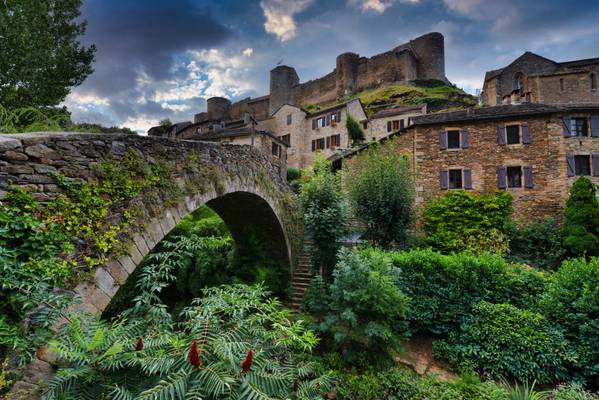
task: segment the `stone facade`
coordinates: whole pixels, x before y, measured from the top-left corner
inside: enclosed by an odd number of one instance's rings
[[[411,125],[411,118],[428,113],[426,104],[410,107],[399,107],[378,112],[371,117],[368,122],[365,134],[367,140],[380,140],[390,135],[406,128]]]
[[[599,94],[597,90],[599,83],[599,58],[562,62],[556,62],[530,52],[526,52],[506,67],[486,73],[481,97],[484,104],[491,106],[502,104],[516,104],[522,102],[530,102],[548,104],[566,104],[599,103]]]
[[[105,264],[96,268],[89,281],[79,283],[73,290],[82,301],[73,308],[99,315],[107,306],[112,298],[143,258],[180,220],[203,204],[207,204],[221,216],[236,239],[243,235],[245,227],[254,226],[270,235],[267,248],[271,257],[290,267],[290,275],[303,249],[303,231],[295,198],[281,175],[281,166],[250,146],[233,146],[122,134],[42,133],[0,135],[0,203],[10,185],[27,189],[40,201],[49,201],[61,190],[52,174],[58,173],[70,178],[94,180],[94,165],[105,159],[119,160],[130,151],[135,151],[145,163],[167,162],[174,166],[173,178],[183,193],[177,204],[167,206],[157,198],[147,201],[142,197],[133,201],[142,216],[130,230],[129,254],[109,259]],[[15,386],[10,395],[12,399],[38,399],[40,387],[54,371],[52,355],[43,348],[37,354],[37,358],[22,371],[23,377]],[[110,220],[120,221],[123,216],[113,215]],[[189,160],[195,160],[194,168],[189,168]]]

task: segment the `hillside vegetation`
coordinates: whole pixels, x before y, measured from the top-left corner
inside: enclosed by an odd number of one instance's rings
[[[410,84],[391,84],[366,90],[358,93],[352,96],[339,99],[337,103],[318,106],[310,104],[303,106],[305,111],[312,112],[322,108],[329,107],[342,102],[346,102],[357,98],[361,101],[368,116],[378,111],[397,106],[408,106],[426,103],[428,107],[429,112],[473,106],[477,105],[477,98],[454,86],[438,80],[418,80]]]

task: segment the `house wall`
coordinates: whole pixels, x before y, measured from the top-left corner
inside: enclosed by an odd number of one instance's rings
[[[599,103],[599,91],[591,89],[590,73],[587,71],[576,72],[534,77],[530,78],[531,96],[532,102],[555,104],[566,104]],[[597,85],[599,85],[599,64],[589,69],[595,73]],[[560,80],[563,79],[564,91],[560,92]]]
[[[387,122],[392,121],[397,121],[404,120],[404,127],[408,127],[410,117],[418,116],[424,113],[420,111],[412,111],[404,113],[400,114],[386,117],[376,118],[371,119],[368,123],[368,127],[365,132],[366,138],[368,140],[379,140],[393,133],[387,130]]]
[[[297,107],[287,105],[283,105],[269,120],[259,122],[258,129],[263,130],[267,130],[281,138],[285,135],[290,135],[290,146],[287,153],[287,162],[290,167],[299,168],[305,165],[304,159],[306,151],[310,149],[306,143],[306,113]],[[291,114],[291,124],[287,125],[287,116]]]

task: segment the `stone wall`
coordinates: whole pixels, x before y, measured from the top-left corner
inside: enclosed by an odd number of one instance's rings
[[[590,71],[585,71],[541,76],[534,76],[527,79],[528,91],[531,91],[531,101],[540,103],[553,104],[570,104],[593,103],[599,103],[599,91],[591,89]],[[599,84],[599,65],[589,68],[589,70],[595,72],[598,86]],[[563,93],[560,89],[561,85],[559,81],[563,82]]]
[[[132,135],[111,134],[55,133],[34,133],[30,134],[0,135],[0,200],[11,186],[19,186],[31,192],[39,201],[49,201],[61,190],[53,174],[61,174],[67,177],[94,181],[94,165],[104,160],[118,160],[134,150],[145,163],[166,162],[174,168],[172,178],[183,194],[174,206],[153,197],[151,202],[142,197],[133,201],[141,216],[130,229],[128,254],[108,257],[109,261],[93,270],[89,281],[81,282],[73,290],[82,300],[73,308],[97,314],[101,313],[121,286],[147,253],[185,216],[206,203],[221,216],[231,231],[234,239],[243,236],[246,226],[253,226],[268,235],[267,249],[272,257],[289,266],[291,272],[302,250],[303,230],[295,198],[287,184],[280,176],[280,167],[265,155],[250,146],[225,145]],[[42,348],[33,362],[23,370],[23,379],[16,384],[12,393],[15,398],[28,399],[37,398],[39,387],[53,372],[53,357]],[[123,216],[113,215],[116,220]]]

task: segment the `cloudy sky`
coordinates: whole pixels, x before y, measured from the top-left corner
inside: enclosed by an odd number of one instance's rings
[[[267,93],[269,72],[278,62],[295,67],[302,82],[324,75],[334,68],[336,55],[349,50],[368,57],[385,51],[424,33],[438,31],[445,35],[447,77],[454,83],[472,93],[481,88],[484,71],[501,67],[528,50],[558,61],[584,58],[599,57],[599,0],[560,1],[554,0],[260,0],[84,0],[82,12],[88,23],[88,31],[82,42],[95,44],[98,50],[93,74],[64,101],[78,122],[90,122],[128,127],[143,132],[163,118],[179,121],[190,120],[194,113],[205,111],[207,97],[223,95],[234,100]]]

